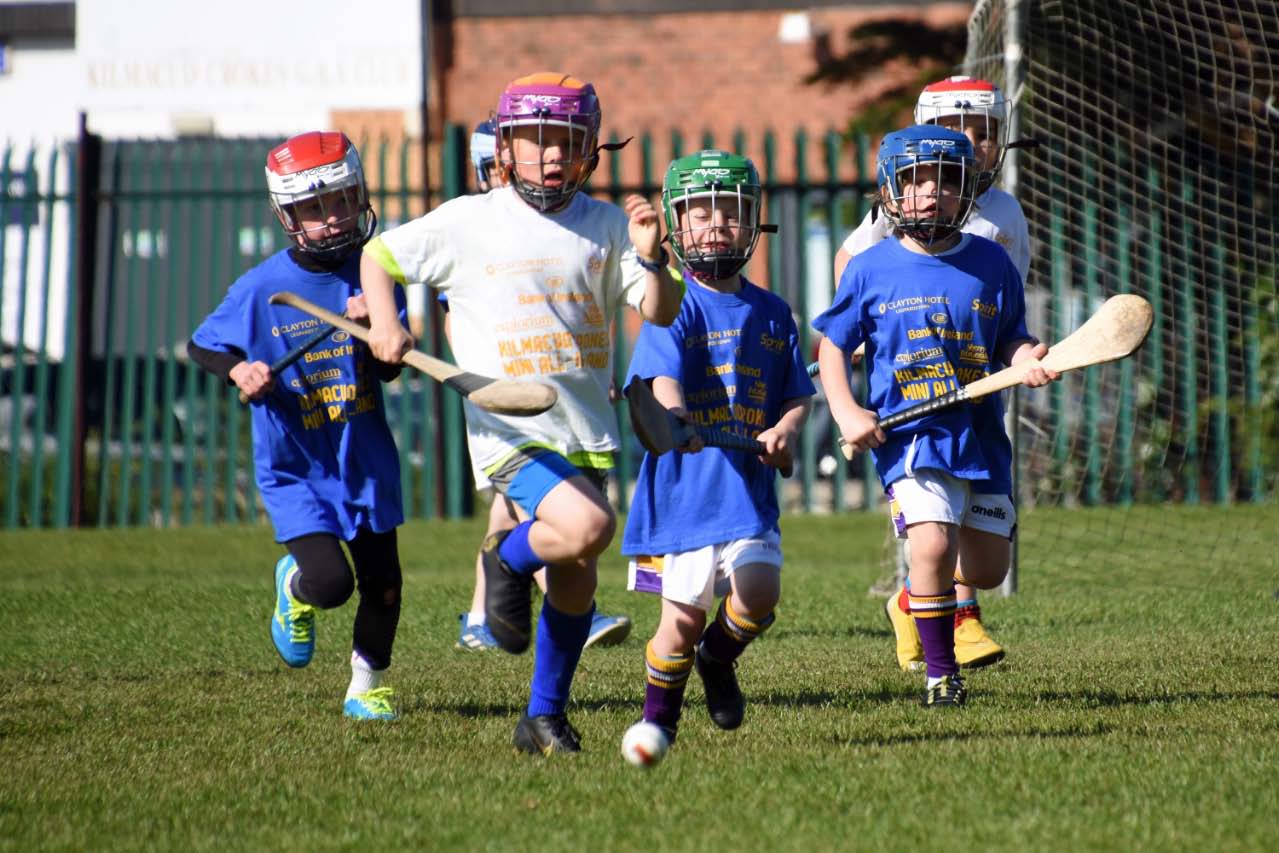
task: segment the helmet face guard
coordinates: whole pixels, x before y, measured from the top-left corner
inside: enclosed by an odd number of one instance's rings
[[[973,146],[964,134],[939,126],[924,125],[910,127],[887,135],[881,144],[877,158],[877,177],[883,213],[896,228],[927,248],[946,239],[960,230],[972,211],[978,176]],[[930,185],[932,191],[920,193],[920,188]]]
[[[476,178],[476,185],[479,190],[486,191],[491,188],[489,176],[489,170],[496,165],[496,126],[491,119],[478,124],[470,137],[469,151]]]
[[[525,201],[542,212],[553,212],[563,209],[586,182],[598,161],[597,143],[602,113],[593,85],[556,72],[544,72],[517,79],[509,84],[500,97],[496,118],[499,149],[504,150],[502,168],[508,169],[511,183]],[[547,137],[551,128],[567,129],[568,144],[561,147],[559,160],[549,161],[543,156],[549,144]],[[521,127],[530,129],[519,134],[536,147],[536,159],[516,160],[516,134]],[[548,166],[559,166],[560,180],[556,186],[547,186]],[[538,176],[536,182],[520,175],[520,166],[537,168]]]
[[[372,236],[376,226],[376,217],[370,204],[361,162],[355,147],[344,134],[336,132],[311,132],[292,137],[267,153],[265,172],[272,209],[287,234],[303,252],[324,264],[338,263],[365,244]],[[305,219],[326,224],[307,230],[298,214],[298,206],[305,203],[309,209]],[[316,237],[315,231],[331,232]]]
[[[995,158],[991,167],[979,170],[977,192],[978,197],[992,186],[1001,168],[1008,145],[1009,121],[1011,117],[1011,105],[998,86],[985,80],[970,77],[956,76],[926,86],[917,100],[914,116],[917,125],[938,124],[943,119],[950,118],[963,130],[972,130],[979,146],[983,141],[996,148]]]
[[[661,204],[672,251],[681,264],[701,280],[722,280],[737,274],[751,258],[761,233],[760,218],[762,191],[757,170],[748,158],[722,150],[705,150],[673,160],[664,178]],[[727,229],[737,229],[737,238],[729,242],[712,238]],[[703,218],[694,222],[694,209],[700,210]]]

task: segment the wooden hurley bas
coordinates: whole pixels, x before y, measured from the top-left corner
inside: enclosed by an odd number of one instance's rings
[[[495,379],[464,371],[452,364],[417,350],[411,350],[404,355],[404,362],[441,383],[453,389],[482,409],[498,414],[514,416],[534,416],[551,408],[557,402],[557,391],[551,386],[542,382]],[[283,291],[272,294],[270,303],[289,305],[348,333],[359,340],[367,343],[369,333],[365,327],[313,303],[291,292]]]
[[[879,427],[885,431],[920,418],[1002,390],[1022,384],[1028,372],[1038,365],[1060,373],[1124,358],[1136,351],[1145,340],[1153,324],[1153,311],[1148,301],[1138,295],[1122,294],[1109,298],[1096,313],[1074,332],[1053,346],[1042,360],[1030,359],[991,374],[948,393],[879,420]],[[841,448],[846,459],[852,459],[855,450],[841,439]]]
[[[721,430],[697,427],[679,419],[657,400],[647,382],[636,376],[632,376],[624,394],[629,402],[629,412],[633,430],[644,449],[655,455],[661,455],[684,445],[695,433],[706,446],[743,451],[760,456],[766,452],[764,444],[757,440]],[[792,470],[788,468],[780,472],[785,476],[790,476]]]

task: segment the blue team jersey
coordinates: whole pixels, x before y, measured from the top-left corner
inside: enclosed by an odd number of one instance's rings
[[[896,239],[885,240],[853,258],[845,269],[831,307],[812,322],[814,327],[847,354],[865,341],[869,375],[867,407],[882,418],[948,392],[990,374],[996,354],[1009,342],[1027,339],[1022,280],[1008,255],[996,242],[966,234],[955,249],[934,257],[909,251]],[[997,394],[902,426],[888,433],[888,442],[871,452],[883,486],[923,468],[937,468],[970,482],[975,493],[1011,493],[1011,446],[1003,425],[1002,395]]]
[[[788,304],[779,297],[744,280],[742,289],[733,295],[711,291],[688,278],[678,318],[667,328],[644,323],[625,379],[664,376],[680,381],[689,414],[698,425],[753,437],[776,424],[784,401],[813,395],[815,390],[805,370],[796,327]],[[775,487],[776,469],[745,452],[708,447],[697,453],[646,454],[640,468],[622,543],[622,554],[659,555],[686,551],[777,530],[779,513]]]
[[[361,527],[382,533],[403,523],[399,459],[385,415],[380,384],[373,372],[371,352],[344,332],[336,331],[277,377],[275,388],[260,404],[251,406],[256,482],[275,529],[276,540],[282,542],[307,534],[328,533],[349,541]],[[298,267],[285,250],[275,254],[237,279],[218,308],[193,333],[194,343],[209,350],[243,352],[249,361],[273,362],[321,324],[299,309],[267,303],[272,292],[288,290],[339,314],[345,311],[347,298],[359,292],[359,252],[335,272],[312,272]],[[395,288],[402,321],[406,314],[403,290]]]

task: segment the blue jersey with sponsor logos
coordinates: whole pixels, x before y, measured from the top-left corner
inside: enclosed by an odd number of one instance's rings
[[[644,323],[625,378],[667,376],[680,382],[690,417],[700,426],[754,437],[777,423],[783,402],[816,393],[804,366],[796,324],[785,300],[744,280],[740,292],[728,294],[712,291],[688,278],[677,320],[667,328]],[[775,489],[776,470],[746,452],[708,447],[697,453],[646,454],[641,464],[623,538],[623,555],[665,555],[758,535],[778,528],[779,509]]]
[[[864,341],[869,372],[867,407],[884,417],[939,396],[991,373],[996,354],[1010,342],[1027,339],[1023,284],[1008,254],[995,242],[966,233],[956,248],[936,256],[911,252],[896,239],[885,240],[853,258],[843,272],[832,306],[813,321],[812,326],[849,354]],[[887,443],[871,452],[884,487],[921,468],[937,468],[971,482],[976,493],[1011,493],[1011,446],[1003,425],[1002,395],[997,394],[906,424],[889,432]]]
[[[383,406],[380,384],[372,369],[370,351],[343,331],[336,331],[278,376],[274,390],[260,403],[251,406],[256,482],[275,529],[276,540],[282,542],[307,534],[328,533],[349,541],[361,527],[382,533],[403,523],[399,459]],[[347,298],[359,292],[359,252],[333,272],[312,272],[297,266],[285,249],[242,275],[192,336],[196,344],[210,350],[243,352],[249,361],[273,362],[321,325],[299,309],[267,302],[273,292],[288,290],[336,313],[345,312]],[[407,314],[403,289],[395,288],[402,322]]]

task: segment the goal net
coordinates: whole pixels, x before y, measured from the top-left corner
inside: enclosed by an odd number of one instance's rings
[[[1027,283],[1028,325],[1044,340],[1062,339],[1112,294],[1132,292],[1151,301],[1156,324],[1141,352],[1128,360],[1067,375],[1049,388],[1017,395],[1018,497],[1028,553],[1081,563],[1098,559],[1101,548],[1137,559],[1143,541],[1180,542],[1185,559],[1219,563],[1239,539],[1275,538],[1274,498],[1279,477],[1279,300],[1275,280],[1276,136],[1279,126],[1279,3],[1247,0],[978,0],[970,20],[965,72],[998,82],[1016,102],[1013,138],[1038,140],[1040,147],[1010,151],[1002,181],[1019,198],[1029,222],[1034,254]],[[1229,505],[1228,524],[1213,505]]]

